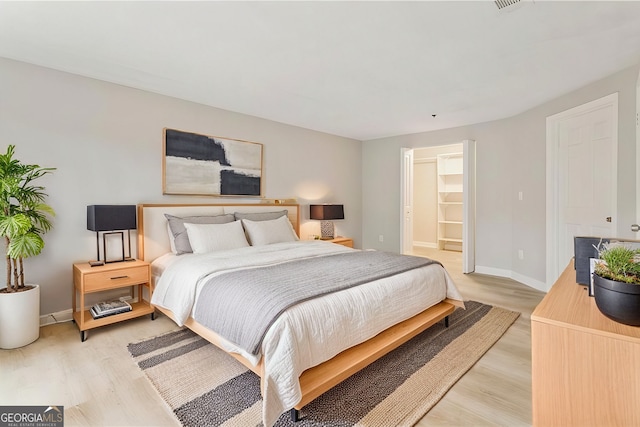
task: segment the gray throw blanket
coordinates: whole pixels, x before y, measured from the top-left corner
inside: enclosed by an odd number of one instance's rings
[[[435,263],[439,263],[431,259],[376,251],[355,251],[326,256],[295,260],[275,265],[231,272],[212,277],[206,281],[199,296],[195,313],[195,320],[253,354],[258,354],[263,339],[268,329],[282,312],[294,305],[310,299]]]

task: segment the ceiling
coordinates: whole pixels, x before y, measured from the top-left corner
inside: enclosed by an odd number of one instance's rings
[[[521,4],[499,10],[493,1],[467,1],[249,2],[172,2],[166,1],[118,2],[0,2],[0,56],[332,134],[363,140],[427,131],[499,119],[519,113],[627,67],[640,63],[640,1],[564,2],[522,0]]]

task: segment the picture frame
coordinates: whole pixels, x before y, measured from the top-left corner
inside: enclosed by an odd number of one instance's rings
[[[263,159],[263,144],[249,141],[201,134],[167,128],[163,128],[163,194],[172,195],[231,196],[242,197],[263,197],[262,167]]]

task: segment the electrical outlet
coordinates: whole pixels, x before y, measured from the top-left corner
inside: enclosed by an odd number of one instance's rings
[[[383,235],[379,235],[379,242],[383,242],[384,241],[384,237]]]
[[[519,249],[518,252],[518,257],[520,260],[524,260],[524,253],[523,249]]]

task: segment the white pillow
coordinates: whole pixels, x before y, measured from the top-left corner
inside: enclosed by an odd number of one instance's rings
[[[190,244],[184,223],[201,224],[218,224],[227,223],[235,221],[234,215],[230,214],[214,215],[179,217],[165,213],[165,214],[171,234],[170,239],[172,251],[175,249],[176,254],[192,253],[193,251]]]
[[[298,238],[289,220],[285,215],[274,220],[254,221],[246,219],[242,219],[242,224],[249,238],[251,246],[258,246],[276,243],[296,241]]]
[[[184,225],[187,231],[189,241],[194,253],[206,253],[216,251],[234,249],[249,246],[247,241],[240,220],[228,223],[220,224],[199,224],[185,223]]]

